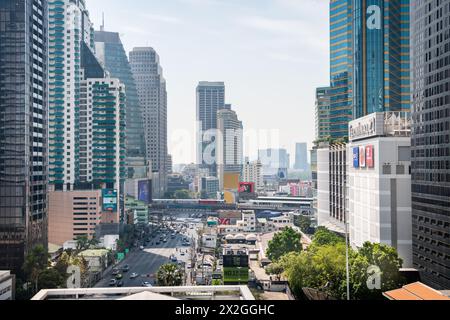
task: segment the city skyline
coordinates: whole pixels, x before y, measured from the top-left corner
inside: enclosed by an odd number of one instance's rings
[[[316,86],[326,86],[329,82],[329,33],[328,20],[329,2],[324,0],[317,1],[309,0],[298,3],[288,0],[266,1],[218,1],[206,0],[138,1],[132,6],[123,7],[119,1],[109,0],[95,0],[87,3],[95,30],[99,30],[102,23],[102,12],[105,12],[105,31],[119,32],[127,53],[137,46],[151,46],[159,53],[167,81],[168,101],[168,135],[169,151],[173,156],[174,163],[187,163],[196,162],[195,126],[195,88],[199,81],[224,81],[227,88],[227,102],[236,105],[236,111],[246,126],[245,130],[280,130],[273,144],[262,142],[254,146],[244,141],[245,155],[256,160],[257,149],[272,148],[287,148],[291,154],[295,154],[295,141],[307,141],[309,149],[314,138],[314,126],[308,119],[314,116],[314,94]],[[189,148],[181,148],[186,142],[185,134],[189,135]],[[264,114],[268,116],[259,118],[255,114]],[[184,59],[193,63],[183,64]],[[259,96],[253,92],[265,92]],[[247,45],[250,40],[253,46]],[[297,52],[302,52],[301,58]],[[277,114],[271,114],[276,109]]]

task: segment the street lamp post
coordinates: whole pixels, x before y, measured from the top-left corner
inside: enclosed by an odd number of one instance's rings
[[[349,244],[347,216],[346,212],[344,215],[345,229],[346,250],[346,282],[347,296],[347,300],[350,301],[350,289],[349,270]]]

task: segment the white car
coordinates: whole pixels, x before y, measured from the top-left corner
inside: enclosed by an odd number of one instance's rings
[[[142,286],[145,287],[153,287],[151,283],[147,281],[143,281],[145,282],[142,282]]]
[[[130,276],[130,279],[134,279],[138,277],[140,275],[138,274],[134,272],[134,274],[133,272]]]

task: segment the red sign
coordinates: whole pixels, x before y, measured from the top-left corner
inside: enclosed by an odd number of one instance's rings
[[[219,218],[219,225],[230,225],[231,223],[230,219],[224,218]]]
[[[366,164],[368,168],[374,168],[374,147],[371,145],[367,146],[366,147]]]
[[[242,182],[240,183],[239,184],[239,193],[254,193],[255,185],[255,183],[249,182]]]
[[[365,147],[360,147],[359,158],[359,167],[362,168],[366,168],[366,156]]]

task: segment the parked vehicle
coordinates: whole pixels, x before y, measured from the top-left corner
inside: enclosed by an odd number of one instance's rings
[[[109,286],[116,286],[117,284],[117,280],[115,279],[111,279],[109,282]]]
[[[128,264],[122,267],[122,271],[125,273],[129,271],[130,270],[130,266]]]
[[[123,275],[119,273],[119,274],[116,275],[116,279],[119,280],[123,278]]]
[[[118,281],[116,286],[119,287],[123,287],[124,284],[122,280],[121,280],[119,281]]]
[[[112,275],[116,276],[117,275],[121,272],[120,271],[118,268],[114,268],[112,272]]]

